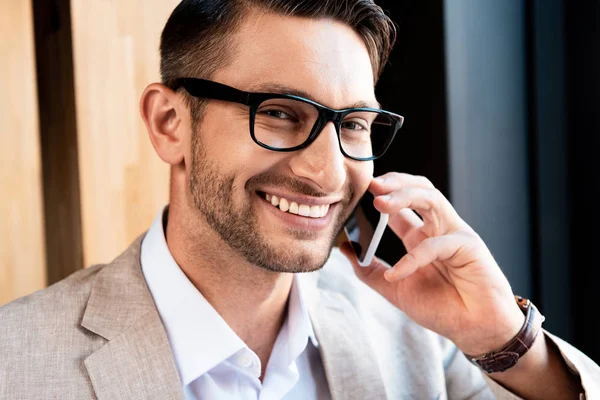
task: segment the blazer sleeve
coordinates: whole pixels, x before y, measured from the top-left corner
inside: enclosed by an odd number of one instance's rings
[[[489,377],[467,359],[460,351],[456,349],[456,353],[449,359],[445,366],[448,398],[465,399],[477,399],[524,400],[517,396]],[[566,364],[572,373],[580,377],[584,393],[580,394],[580,399],[593,400],[600,399],[600,367],[586,355],[565,341],[544,330],[545,337],[552,341],[558,348]]]

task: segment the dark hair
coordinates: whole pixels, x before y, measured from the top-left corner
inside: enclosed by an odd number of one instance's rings
[[[172,88],[175,79],[186,76],[190,77],[209,78],[214,71],[226,64],[230,55],[225,49],[231,48],[232,33],[243,21],[244,15],[252,8],[282,15],[315,18],[330,18],[349,25],[363,38],[369,53],[374,73],[374,81],[377,81],[382,72],[396,38],[396,28],[391,20],[373,0],[183,0],[173,11],[162,31],[160,49],[160,64],[162,83]]]
[[[162,83],[173,89],[176,78],[186,77],[210,78],[214,71],[225,66],[231,56],[231,52],[226,50],[232,48],[233,34],[242,23],[245,15],[253,9],[282,15],[315,18],[330,18],[349,25],[363,38],[369,53],[374,75],[374,82],[378,81],[396,39],[396,28],[393,22],[373,0],[183,0],[172,12],[162,32],[160,47],[160,66]],[[193,133],[201,119],[205,102],[186,95],[185,99],[190,109]]]

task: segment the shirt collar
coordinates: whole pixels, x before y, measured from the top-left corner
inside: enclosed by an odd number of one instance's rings
[[[302,289],[307,283],[303,281],[300,275],[296,274],[293,281],[288,304],[288,321],[291,333],[296,332],[302,332],[302,336],[311,340],[313,346],[318,347],[318,343],[309,315],[305,300],[306,293],[306,289]]]
[[[143,273],[165,328],[183,384],[187,385],[199,377],[247,346],[228,325],[212,306],[189,280],[176,263],[167,245],[164,233],[163,216],[166,222],[168,205],[157,216],[143,240],[141,247],[141,261]],[[293,362],[305,349],[308,336],[314,347],[318,345],[303,297],[302,280],[295,274],[288,306],[288,314],[280,335],[287,331],[289,362]]]

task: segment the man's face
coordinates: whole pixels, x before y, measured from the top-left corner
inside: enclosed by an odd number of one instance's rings
[[[262,148],[252,141],[249,131],[248,108],[240,104],[209,100],[201,121],[192,135],[189,180],[193,203],[209,224],[230,247],[252,264],[278,272],[304,272],[318,269],[326,262],[337,234],[369,184],[373,173],[373,162],[354,161],[344,157],[340,151],[336,131],[330,122],[309,147],[295,152],[276,152]],[[375,103],[372,68],[365,44],[351,28],[334,21],[252,14],[237,34],[233,62],[213,75],[213,80],[247,91],[286,92],[285,87],[306,92],[312,100],[335,109],[347,108],[358,102]],[[286,199],[290,210],[283,211],[266,200],[273,196]],[[312,217],[291,213],[295,208],[291,203],[296,203],[301,214],[310,209]]]

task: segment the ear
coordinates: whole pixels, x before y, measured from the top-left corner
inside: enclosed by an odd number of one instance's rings
[[[186,109],[180,97],[173,91],[164,85],[159,83],[151,83],[144,91],[141,97],[140,104],[140,112],[145,124],[152,144],[159,157],[165,162],[173,166],[181,163],[184,159],[184,154],[186,134],[184,112]]]

